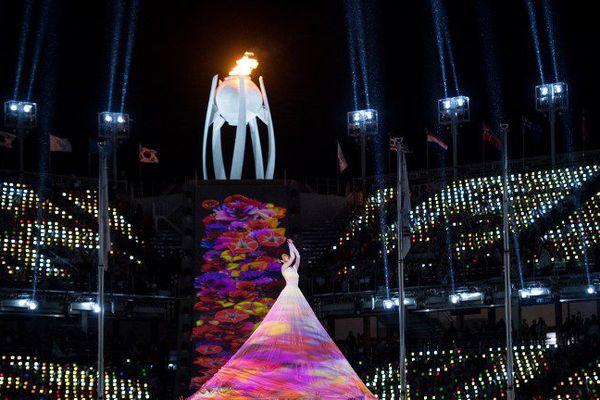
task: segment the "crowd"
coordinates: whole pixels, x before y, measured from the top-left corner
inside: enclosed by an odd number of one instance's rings
[[[97,253],[95,249],[97,226],[97,214],[96,183],[74,179],[54,182],[44,195],[45,200],[39,213],[38,191],[34,189],[36,185],[20,184],[6,180],[0,182],[2,200],[0,206],[0,223],[3,228],[0,234],[0,242],[4,247],[0,257],[3,266],[0,270],[0,286],[29,288],[35,278],[37,288],[42,289],[94,291],[97,286]],[[176,295],[177,285],[172,278],[177,273],[179,264],[178,253],[166,253],[157,245],[150,216],[144,214],[143,208],[123,192],[112,197],[110,206],[111,250],[106,278],[106,287],[109,292],[154,295]],[[37,236],[42,234],[47,238],[42,243],[39,260],[35,258]],[[35,227],[38,220],[43,221],[43,232]],[[35,265],[41,265],[38,273],[34,274]]]
[[[0,355],[10,355],[33,358],[68,370],[77,364],[82,371],[95,368],[97,361],[97,336],[92,329],[85,331],[78,325],[80,321],[57,321],[39,318],[27,321],[22,319],[11,321],[8,317],[4,317],[4,323],[0,325]],[[144,328],[138,324],[138,328],[144,332],[127,331],[124,327],[119,328],[114,321],[109,321],[105,342],[105,364],[108,371],[129,379],[136,379],[144,385],[144,393],[151,393],[155,396],[167,387],[163,382],[173,382],[173,372],[168,367],[169,360],[168,347],[175,345],[168,339],[168,333],[149,324]],[[27,392],[14,387],[9,393],[8,376],[14,380],[28,371],[18,371],[5,359],[0,368],[0,395],[11,394],[10,399],[54,399],[58,397],[27,397]],[[29,384],[49,389],[55,384],[48,376],[41,374],[30,374],[33,378],[29,380]],[[159,398],[161,397],[139,397],[132,398]],[[59,397],[66,400],[70,397]],[[116,397],[125,399],[130,397]]]
[[[411,398],[420,398],[456,400],[469,399],[502,398],[506,390],[505,373],[505,354],[503,348],[467,349],[453,346],[448,349],[411,351],[410,346],[407,354],[409,394]],[[531,399],[540,400],[573,398],[586,399],[596,399],[600,390],[600,355],[598,335],[586,334],[580,336],[577,342],[562,346],[537,345],[517,346],[514,365],[517,399]],[[378,367],[358,365],[357,369],[373,392],[381,398],[393,398],[398,396],[398,386],[397,361],[381,363]]]
[[[595,261],[600,254],[597,234],[600,224],[598,217],[600,177],[597,165],[553,171],[544,171],[521,176],[514,184],[510,221],[512,253],[514,269],[525,279],[533,279],[558,273],[567,274],[582,274],[584,259],[588,267],[595,269]],[[491,177],[461,180],[457,187],[450,185],[426,198],[412,197],[412,246],[406,260],[405,272],[408,286],[464,284],[500,276],[503,264],[502,251],[502,215],[495,180]],[[350,291],[374,289],[385,284],[384,265],[395,265],[395,240],[396,202],[388,190],[382,195],[376,195],[349,220],[348,227],[323,263],[333,267],[335,273],[321,278],[321,282],[337,281],[334,285],[326,284],[315,289],[326,291]],[[397,282],[391,267],[387,277],[388,282]],[[371,278],[367,286],[364,281],[365,275]],[[387,237],[387,242],[382,245],[381,236]],[[580,221],[579,228],[575,228],[574,220]],[[373,199],[383,197],[382,203]]]

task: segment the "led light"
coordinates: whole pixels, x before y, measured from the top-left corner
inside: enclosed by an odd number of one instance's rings
[[[443,103],[443,107],[446,109],[450,109],[451,105],[451,104],[450,100],[445,100]]]
[[[37,309],[38,307],[38,302],[32,299],[26,299],[24,303],[27,308],[32,311]]]
[[[13,112],[18,110],[18,107],[16,103],[11,103],[9,107],[12,112],[13,110]]]
[[[449,297],[451,303],[454,304],[458,304],[460,301],[460,296],[457,294],[451,294]]]
[[[544,96],[548,95],[548,88],[547,86],[544,86],[540,87],[540,93],[543,97]]]
[[[460,96],[457,100],[457,104],[460,108],[461,107],[464,105],[464,99],[461,97]]]
[[[104,116],[104,120],[107,122],[112,122],[113,118],[110,114],[107,114]]]
[[[588,286],[586,290],[588,294],[592,295],[596,293],[596,290],[594,286],[590,285],[591,286]]]
[[[23,107],[23,111],[26,113],[28,113],[32,111],[33,106],[30,104],[25,104]]]
[[[554,87],[554,92],[557,93],[561,93],[562,91],[562,85],[558,84],[555,84]]]
[[[391,299],[387,299],[383,300],[383,305],[385,309],[391,309],[393,307],[394,303]]]
[[[124,117],[122,115],[118,115],[117,120],[118,123],[124,123],[125,121]]]

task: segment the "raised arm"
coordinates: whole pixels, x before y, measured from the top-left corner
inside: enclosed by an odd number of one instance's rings
[[[293,254],[295,259],[295,261],[293,265],[293,267],[297,270],[300,264],[301,258],[299,253],[292,240],[289,240],[289,246],[291,254]]]

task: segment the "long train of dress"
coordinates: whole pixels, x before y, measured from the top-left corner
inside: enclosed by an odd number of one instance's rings
[[[307,400],[319,399],[344,400],[359,400],[376,399],[357,375],[319,321],[298,286],[298,273],[294,267],[282,268],[282,272],[287,283],[269,312],[256,330],[232,358],[188,400],[213,399]]]

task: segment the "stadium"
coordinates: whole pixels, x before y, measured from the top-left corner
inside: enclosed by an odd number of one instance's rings
[[[356,0],[290,4],[265,1],[224,5],[201,2],[92,1],[85,5],[48,0],[0,1],[0,94],[4,102],[0,139],[0,400],[201,400],[333,400],[600,399],[600,154],[596,118],[597,62],[587,56],[595,42],[593,14],[587,5],[540,0],[509,3],[428,1],[400,3]]]

